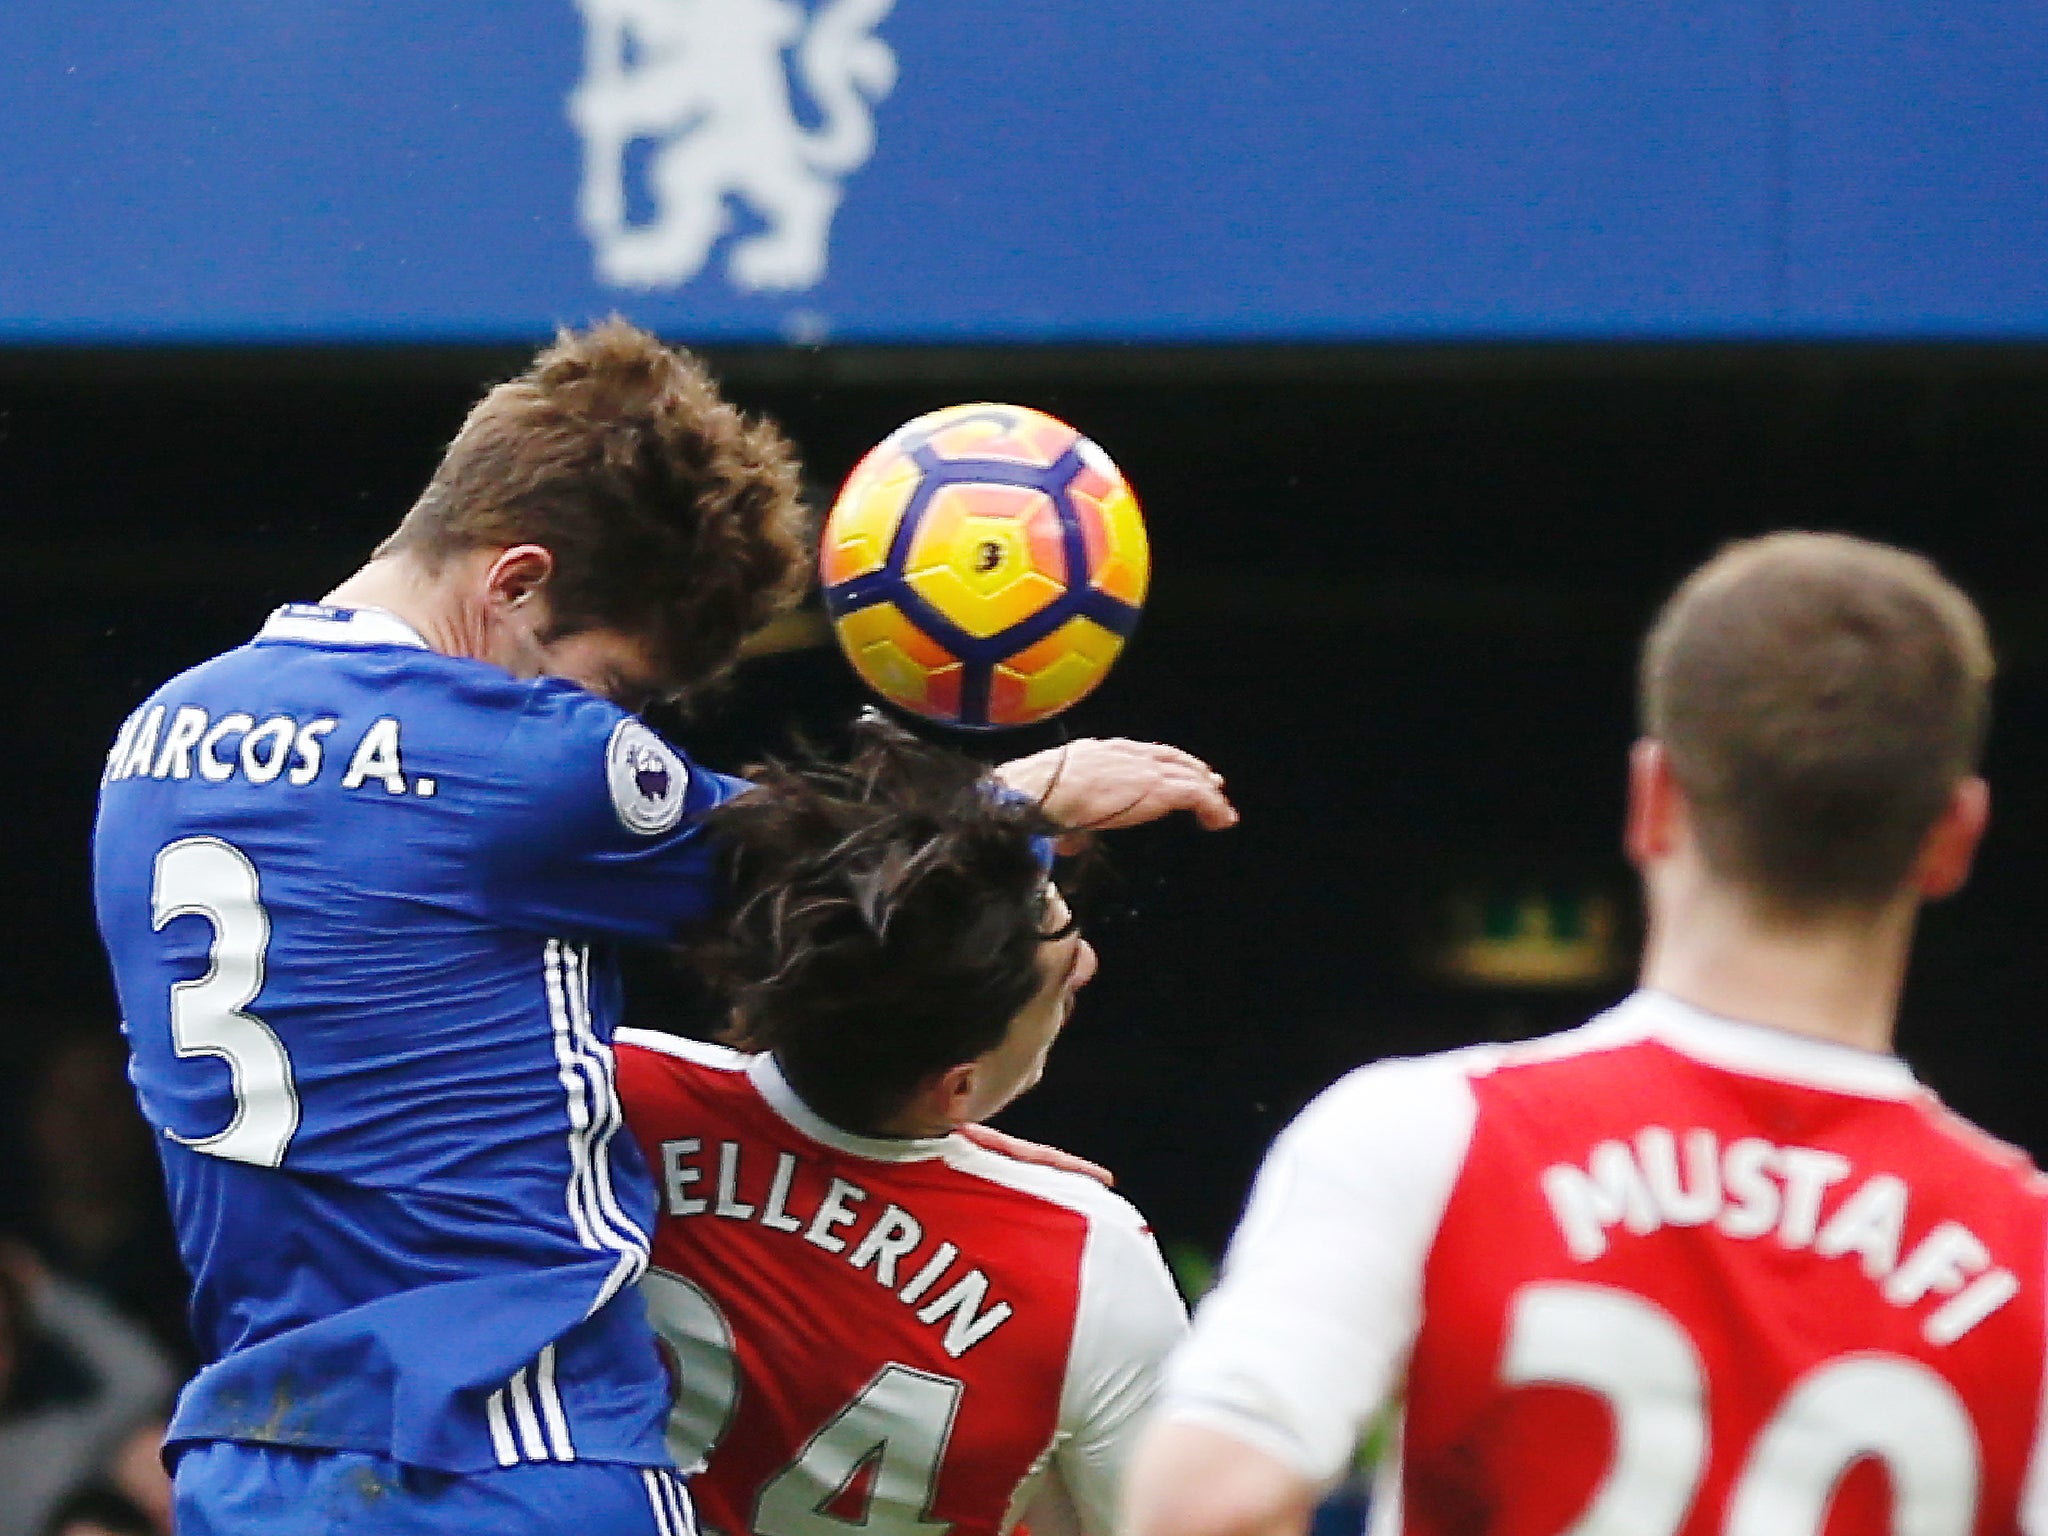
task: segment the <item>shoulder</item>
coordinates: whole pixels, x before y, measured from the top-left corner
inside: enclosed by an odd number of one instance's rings
[[[723,1046],[642,1028],[619,1028],[614,1038],[618,1088],[628,1112],[642,1118],[665,1108],[681,1108],[697,1101],[714,1085],[743,1077],[751,1056]]]
[[[473,688],[478,700],[508,711],[520,739],[521,761],[531,769],[559,772],[564,768],[586,770],[616,737],[642,732],[660,742],[656,733],[617,706],[577,686],[552,678],[520,680],[501,677],[477,680]],[[673,754],[675,749],[663,743],[664,749]]]
[[[621,1107],[634,1136],[649,1145],[673,1138],[708,1137],[732,1126],[735,1114],[755,1099],[745,1072],[753,1057],[724,1046],[647,1029],[621,1027],[614,1036],[615,1080]]]
[[[1480,1044],[1419,1057],[1386,1059],[1351,1071],[1315,1097],[1276,1143],[1275,1156],[1311,1159],[1335,1167],[1368,1165],[1406,1150],[1425,1158],[1436,1152],[1462,1155],[1479,1112],[1479,1095],[1488,1081],[1523,1077],[1571,1076],[1647,1042],[1642,1022],[1619,1008],[1577,1027],[1527,1042]]]
[[[218,693],[223,687],[231,689],[248,679],[258,677],[269,669],[262,651],[252,643],[247,643],[186,668],[163,682],[129,712],[120,731],[124,743],[134,734],[138,725],[154,712],[160,721],[169,709]]]
[[[309,639],[277,638],[267,631],[251,641],[178,674],[156,690],[135,714],[166,707],[203,711],[223,721],[245,716],[258,721],[280,714],[330,718],[357,732],[384,718],[400,726],[406,747],[489,758],[504,769],[536,760],[531,750],[515,758],[498,749],[538,703],[544,709],[556,693],[578,695],[580,690],[519,679],[493,665],[412,645],[320,644]]]
[[[1474,1104],[1472,1083],[1500,1067],[1511,1047],[1482,1045],[1420,1057],[1387,1059],[1352,1070],[1313,1098],[1282,1136],[1282,1145],[1323,1147],[1340,1154],[1347,1148],[1428,1141],[1441,1131],[1462,1122],[1469,1126]]]
[[[1149,1226],[1135,1205],[1086,1175],[1021,1161],[976,1145],[957,1135],[949,1139],[942,1155],[947,1165],[958,1173],[1015,1194],[1018,1198],[1060,1208],[1080,1216],[1092,1227],[1149,1239]]]
[[[1311,1107],[1329,1100],[1339,1103],[1393,1101],[1416,1091],[1441,1093],[1491,1072],[1510,1058],[1515,1046],[1482,1044],[1417,1057],[1389,1057],[1350,1070],[1311,1101]]]
[[[489,763],[480,765],[499,808],[484,836],[507,872],[550,864],[561,856],[628,855],[643,849],[664,849],[679,837],[691,842],[698,815],[743,789],[744,783],[703,769],[646,723],[578,687],[553,679],[518,684],[517,705]]]
[[[1501,1047],[1484,1046],[1421,1057],[1391,1059],[1356,1069],[1317,1095],[1274,1142],[1261,1166],[1232,1247],[1233,1255],[1270,1250],[1296,1254],[1303,1263],[1322,1264],[1335,1242],[1333,1222],[1350,1231],[1373,1230],[1378,1241],[1397,1231],[1425,1245],[1467,1163],[1480,1113],[1473,1084],[1499,1065]]]
[[[2006,1142],[1948,1107],[1932,1090],[1925,1090],[1913,1101],[1915,1110],[1940,1140],[1976,1164],[1987,1165],[2026,1194],[2038,1200],[2048,1199],[2048,1182],[2026,1150]]]
[[[414,647],[323,648],[259,642],[242,649],[267,668],[315,665],[325,678],[362,690],[366,701],[402,717],[406,734],[458,751],[489,752],[494,777],[537,787],[560,784],[599,785],[602,781],[602,765],[617,743],[649,740],[680,763],[681,755],[635,716],[577,685],[554,677],[520,678],[491,663]]]
[[[1055,1219],[1070,1222],[1072,1266],[1047,1267],[1046,1260],[1062,1248],[1037,1249],[1034,1262],[1043,1279],[1070,1288],[1076,1327],[1068,1363],[1068,1396],[1062,1412],[1084,1416],[1100,1407],[1104,1382],[1119,1382],[1137,1370],[1149,1380],[1158,1363],[1186,1331],[1186,1311],[1148,1222],[1133,1204],[1089,1176],[1019,1161],[954,1137],[943,1156],[956,1172],[1001,1188],[1058,1213]]]
[[[186,668],[168,679],[153,692],[144,705],[178,697],[217,681],[262,672],[274,663],[267,648],[260,647],[252,641],[239,645]]]
[[[663,1032],[635,1027],[622,1027],[616,1033],[614,1045],[621,1048],[621,1055],[644,1053],[651,1057],[686,1063],[705,1070],[734,1073],[744,1073],[753,1055],[718,1044]]]
[[[530,683],[507,750],[525,765],[533,793],[553,809],[599,815],[633,837],[652,839],[675,829],[688,814],[699,813],[743,790],[746,783],[705,769],[641,719],[573,685],[552,680]]]

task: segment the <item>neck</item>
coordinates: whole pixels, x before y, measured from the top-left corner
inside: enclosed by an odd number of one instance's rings
[[[431,569],[409,553],[377,556],[325,596],[324,603],[340,608],[377,608],[390,613],[412,627],[432,649],[445,655],[491,660],[480,612],[463,599],[464,583],[459,579],[475,556],[455,556]]]
[[[867,1134],[889,1139],[920,1140],[944,1136],[960,1128],[960,1123],[935,1113],[913,1109],[906,1109]]]
[[[803,1107],[835,1129],[847,1135],[880,1140],[924,1140],[944,1136],[959,1128],[959,1122],[949,1119],[929,1101],[933,1097],[929,1090],[921,1090],[917,1097],[893,1114],[873,1124],[859,1125],[847,1123],[850,1117],[833,1116],[818,1108],[814,1100],[790,1076],[785,1062],[778,1055],[773,1060],[785,1086]]]
[[[894,1114],[881,1123],[872,1134],[885,1138],[922,1140],[950,1134],[969,1122],[969,1118],[956,1112],[960,1102],[958,1096],[947,1091],[940,1078],[927,1083]]]
[[[1875,913],[1793,924],[1761,913],[1744,893],[1701,875],[1692,878],[1666,871],[1649,881],[1650,924],[1640,983],[1710,1013],[1874,1051],[1890,1052],[1918,902],[1902,897]]]

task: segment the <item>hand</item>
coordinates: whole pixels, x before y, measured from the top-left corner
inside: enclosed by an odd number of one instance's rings
[[[1049,817],[1068,831],[1079,833],[1136,826],[1182,810],[1190,811],[1205,830],[1219,830],[1235,825],[1240,816],[1223,791],[1224,778],[1195,756],[1165,744],[1116,739],[1085,738],[999,765],[992,772],[1008,788],[1039,803]]]
[[[983,1148],[1023,1162],[1081,1174],[1107,1186],[1114,1186],[1114,1176],[1104,1167],[1062,1150],[1014,1136],[982,1124],[970,1124],[959,1127],[961,1135]]]

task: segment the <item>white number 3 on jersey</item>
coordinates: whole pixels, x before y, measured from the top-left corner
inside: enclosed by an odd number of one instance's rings
[[[204,1136],[169,1135],[196,1151],[260,1166],[279,1167],[299,1123],[300,1111],[291,1063],[282,1043],[263,1020],[245,1011],[262,987],[271,922],[261,903],[258,871],[242,851],[216,837],[193,837],[167,844],[155,859],[152,890],[153,929],[160,931],[176,917],[201,916],[213,927],[209,971],[199,979],[172,984],[169,1012],[173,1048],[180,1058],[211,1056],[223,1059],[230,1070],[234,1108],[226,1127]]]

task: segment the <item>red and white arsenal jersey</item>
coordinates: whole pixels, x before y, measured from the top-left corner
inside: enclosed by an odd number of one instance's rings
[[[707,1528],[733,1536],[996,1536],[1027,1517],[1035,1536],[1109,1532],[1124,1464],[1166,1355],[1185,1333],[1185,1313],[1148,1229],[1130,1204],[1081,1176],[1015,1162],[954,1136],[915,1140],[857,1137],[824,1123],[797,1098],[771,1058],[629,1029],[619,1033],[618,1082],[628,1121],[661,1185],[661,1212],[644,1291],[655,1326],[677,1351],[681,1381],[669,1439]]]
[[[1313,1103],[1271,1151],[1215,1292],[1169,1371],[1165,1412],[1257,1444],[1320,1483],[1338,1474],[1365,1426],[1393,1398],[1404,1399],[1398,1465],[1382,1467],[1373,1530],[1423,1536],[1850,1536],[1986,1536],[2048,1532],[2048,1458],[2043,1455],[2044,1255],[2048,1186],[2024,1157],[1947,1112],[1898,1059],[1705,1015],[1661,994],[1640,993],[1589,1025],[1543,1042],[1384,1063],[1352,1073]]]

